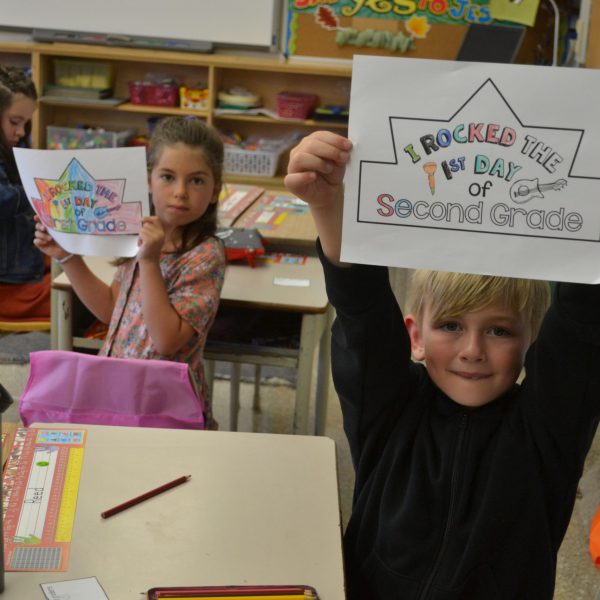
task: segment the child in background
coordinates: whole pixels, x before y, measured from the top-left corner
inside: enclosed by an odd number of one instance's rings
[[[216,131],[199,120],[174,117],[160,121],[152,134],[148,151],[149,187],[154,216],[143,217],[137,256],[120,264],[111,286],[104,284],[89,269],[80,256],[69,255],[53,239],[38,221],[35,243],[44,252],[60,262],[78,296],[89,310],[101,321],[109,324],[108,333],[99,355],[126,358],[164,359],[188,363],[205,392],[203,364],[203,352],[208,331],[216,315],[225,271],[225,256],[222,244],[215,236],[218,198],[222,181],[223,145]],[[206,401],[206,424],[213,427],[210,404]]]
[[[32,116],[37,107],[37,94],[33,82],[18,68],[0,66],[0,321],[48,321],[50,317],[50,264],[33,244],[35,229],[34,212],[23,189],[13,154],[13,147],[26,143],[30,130]]]
[[[410,314],[403,316],[391,290],[386,267],[343,264],[340,257],[344,170],[353,144],[347,139],[331,132],[316,132],[306,137],[291,153],[285,184],[291,192],[308,202],[320,237],[319,250],[325,273],[328,294],[337,314],[332,333],[332,368],[356,473],[352,515],[344,539],[348,600],[552,600],[558,551],[571,517],[579,478],[600,418],[600,285],[557,284],[552,306],[545,313],[549,288],[544,282],[465,274],[417,271],[413,284]],[[523,365],[527,374],[521,385],[515,384]]]

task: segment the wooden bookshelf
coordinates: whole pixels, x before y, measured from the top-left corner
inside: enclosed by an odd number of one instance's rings
[[[327,129],[345,133],[347,125],[339,122],[310,119],[277,119],[264,116],[236,115],[232,114],[218,115],[215,110],[218,90],[242,86],[261,96],[264,107],[276,112],[277,93],[284,91],[298,91],[315,93],[319,98],[319,105],[349,105],[351,66],[348,62],[306,61],[288,61],[280,56],[258,56],[254,54],[206,54],[57,43],[37,43],[14,36],[2,36],[0,40],[0,64],[31,65],[32,75],[40,96],[44,95],[45,86],[54,81],[53,59],[65,58],[106,61],[111,63],[115,72],[114,97],[128,98],[128,81],[143,79],[146,74],[159,72],[178,79],[181,84],[192,87],[201,82],[209,89],[209,107],[205,110],[194,111],[181,108],[137,105],[127,102],[117,105],[73,101],[69,102],[43,98],[33,120],[32,135],[33,146],[40,149],[46,147],[46,129],[48,125],[67,127],[82,125],[113,130],[133,129],[137,134],[148,134],[148,118],[170,115],[195,115],[221,130],[234,131],[246,136],[255,134],[267,137],[284,137],[296,131],[304,135],[315,129]],[[284,156],[274,177],[226,176],[228,181],[278,188],[282,187],[286,164]]]

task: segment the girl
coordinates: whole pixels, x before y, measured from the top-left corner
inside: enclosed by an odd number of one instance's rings
[[[202,355],[208,331],[216,314],[225,271],[225,256],[222,244],[214,235],[216,228],[217,203],[222,181],[223,145],[216,131],[199,120],[174,117],[160,121],[153,132],[148,151],[149,187],[153,216],[143,218],[138,241],[139,249],[135,259],[121,260],[111,286],[102,283],[88,268],[81,257],[68,254],[53,239],[42,224],[38,222],[35,237],[36,246],[60,262],[80,299],[99,320],[109,324],[108,333],[99,355],[126,358],[165,359],[188,363],[205,391]],[[214,426],[209,403],[205,402],[207,427]]]
[[[20,69],[0,66],[0,281],[0,321],[48,321],[50,316],[50,262],[33,245],[35,227],[33,210],[22,187],[13,154],[13,147],[25,143],[30,130],[31,119],[37,106],[37,94],[34,84]]]

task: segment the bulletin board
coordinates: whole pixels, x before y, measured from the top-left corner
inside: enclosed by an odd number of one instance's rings
[[[350,59],[356,54],[366,54],[379,56],[405,56],[414,58],[453,59],[457,57],[470,28],[486,26],[523,29],[524,25],[530,26],[535,21],[539,0],[522,0],[517,6],[513,3],[506,5],[509,0],[397,0],[386,2],[370,2],[366,0],[328,0],[324,1],[288,0],[286,38],[286,54],[291,57],[323,57],[341,59]],[[494,15],[501,15],[504,20],[500,20]],[[488,43],[495,44],[495,40],[491,38]]]

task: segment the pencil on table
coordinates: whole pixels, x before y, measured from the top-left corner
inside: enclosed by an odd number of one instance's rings
[[[311,593],[310,595],[305,594],[279,594],[275,595],[266,593],[265,594],[255,595],[250,595],[240,594],[232,596],[214,595],[204,595],[200,596],[196,595],[182,596],[160,596],[163,598],[170,600],[314,600],[315,596]]]
[[[174,480],[127,501],[110,509],[101,513],[101,518],[107,518],[124,510],[140,503],[145,500],[153,497],[161,493],[186,482],[191,478],[191,475],[187,475]]]
[[[232,586],[198,587],[192,587],[153,589],[151,597],[155,600],[162,599],[167,600],[318,600],[317,594],[311,589],[307,589],[302,586],[275,586],[246,586],[242,587]]]
[[[267,590],[263,592],[253,591],[248,593],[241,590],[233,592],[210,592],[206,595],[200,591],[186,594],[183,592],[163,592],[157,598],[172,600],[317,600],[315,595],[311,590],[292,591],[288,593],[278,591],[274,592]]]

